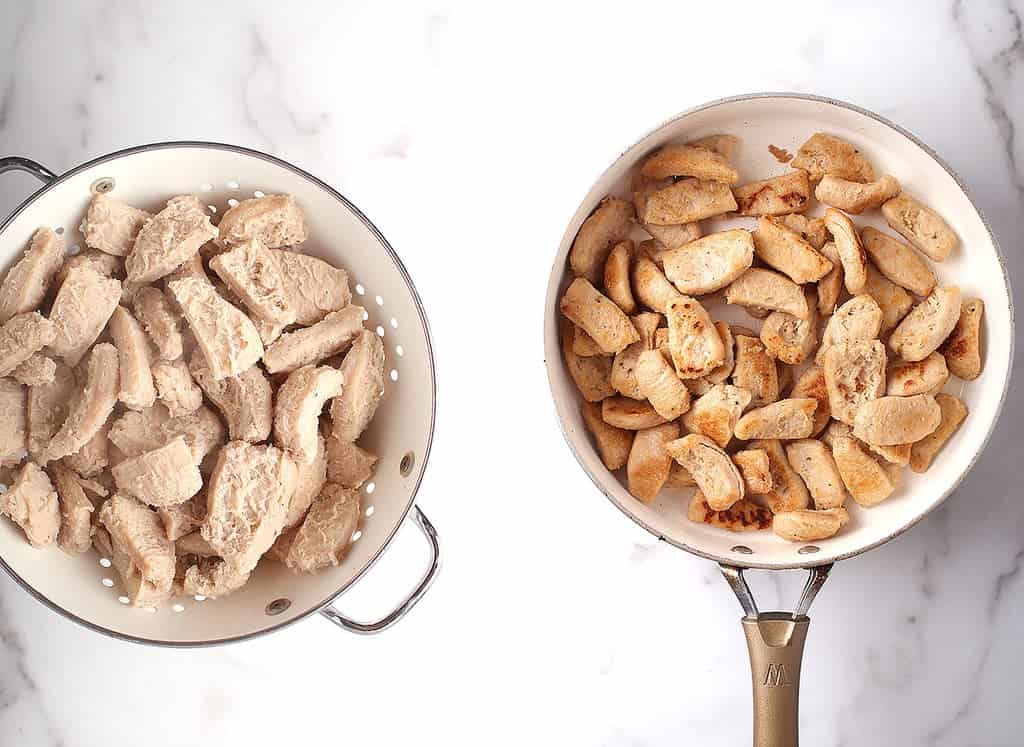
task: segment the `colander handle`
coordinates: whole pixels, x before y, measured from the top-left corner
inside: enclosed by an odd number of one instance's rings
[[[373,634],[381,632],[398,622],[416,605],[432,584],[440,568],[440,548],[436,529],[419,507],[415,506],[413,510],[413,521],[423,534],[430,545],[431,557],[430,564],[421,580],[399,605],[388,614],[372,622],[361,622],[350,619],[331,606],[322,609],[321,614],[335,624],[351,632],[362,634]]]
[[[44,166],[27,158],[16,156],[0,157],[0,174],[10,171],[20,171],[31,174],[44,183],[49,183],[57,178],[56,174]]]
[[[799,743],[798,715],[800,676],[804,645],[810,621],[806,614],[814,598],[827,578],[832,565],[809,568],[809,577],[795,612],[759,612],[740,568],[722,564],[721,570],[743,607],[745,615],[741,620],[748,645],[753,693],[753,747],[797,747]]]

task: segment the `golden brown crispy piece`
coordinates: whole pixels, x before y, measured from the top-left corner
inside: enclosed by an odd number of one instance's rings
[[[778,218],[784,226],[798,235],[819,252],[828,240],[828,233],[823,220],[819,218],[811,218],[798,213],[789,213]]]
[[[603,356],[610,355],[603,351],[599,345],[584,331],[580,328],[573,325],[573,340],[572,347],[574,353],[582,357]],[[624,350],[615,355],[620,355],[626,351]]]
[[[771,527],[773,522],[773,517],[770,510],[748,499],[739,500],[728,509],[721,511],[716,511],[709,506],[702,493],[698,490],[691,499],[688,508],[688,518],[692,521],[699,523],[705,523],[715,527],[737,532],[762,530]]]
[[[0,496],[0,514],[6,515],[22,528],[30,544],[34,547],[43,547],[53,544],[57,538],[61,520],[57,495],[49,478],[43,470],[33,462],[29,461],[18,471],[13,483],[7,491]]]
[[[146,211],[133,207],[101,193],[97,193],[93,197],[79,228],[87,246],[112,256],[121,257],[127,256],[133,248],[137,235],[144,225],[152,216]]]
[[[733,329],[725,321],[715,321],[714,325],[723,344],[724,350],[724,359],[722,363],[702,378],[709,385],[724,383],[733,372],[735,364]],[[697,380],[686,380],[685,383]]]
[[[606,353],[614,354],[639,339],[639,335],[627,316],[616,304],[598,291],[585,278],[576,278],[567,288],[560,301],[560,309],[563,315],[589,334]]]
[[[840,256],[834,242],[827,242],[821,249],[822,254],[830,259],[833,265],[833,269],[818,281],[817,288],[817,309],[820,316],[830,316],[835,310],[844,288],[844,274]]]
[[[760,439],[774,439],[787,440],[808,438],[813,431],[814,414],[818,401],[812,398],[791,398],[777,401],[749,411],[742,416],[737,423],[734,432],[736,437],[743,440]]]
[[[293,572],[306,574],[315,572],[322,568],[336,566],[340,563],[351,543],[352,536],[357,529],[361,512],[358,492],[347,489],[339,485],[328,483],[323,489],[312,505],[302,524],[290,535],[283,535],[282,539],[288,543],[281,562]]]
[[[961,314],[961,294],[958,286],[942,286],[935,289],[927,298],[912,309],[903,319],[890,336],[889,345],[891,349],[905,360],[912,362],[923,360],[931,353],[938,349],[954,330]]]
[[[650,403],[645,400],[637,400],[620,396],[612,396],[603,400],[601,404],[602,418],[608,424],[618,428],[634,431],[655,427],[666,422],[657,412]]]
[[[838,508],[844,504],[846,497],[846,490],[837,466],[827,445],[815,439],[801,439],[787,444],[785,450],[789,462],[808,488],[816,509]]]
[[[662,314],[666,313],[669,303],[681,297],[679,291],[665,276],[654,260],[644,255],[643,251],[649,242],[642,242],[640,251],[633,264],[631,280],[636,299],[642,306]]]
[[[16,315],[0,325],[0,377],[8,376],[38,352],[55,341],[57,332],[56,326],[38,312],[33,311]]]
[[[273,323],[287,325],[295,322],[296,312],[292,304],[292,298],[275,254],[257,239],[251,239],[235,246],[211,259],[209,263],[210,267],[242,302],[254,316]]]
[[[817,356],[817,363],[823,363],[825,354],[832,346],[849,344],[853,342],[877,339],[883,320],[883,312],[873,297],[867,294],[862,294],[853,297],[838,308],[828,321]]]
[[[689,295],[701,295],[711,293],[727,286],[749,268],[753,262],[754,242],[749,231],[734,229],[707,235],[678,248],[666,251],[662,256],[665,276],[683,293]]]
[[[581,407],[584,423],[594,439],[597,449],[606,468],[611,471],[617,470],[626,465],[634,437],[634,431],[627,430],[610,425],[604,421],[600,405],[590,402],[583,402]]]
[[[171,198],[163,209],[142,226],[125,261],[127,282],[138,285],[151,283],[169,274],[198,252],[201,246],[218,235],[218,229],[212,225],[208,214],[200,200],[191,194]]]
[[[914,298],[905,289],[890,281],[869,263],[867,267],[867,272],[864,292],[876,300],[882,312],[882,319],[880,333],[884,334],[894,329],[914,305]]]
[[[73,454],[83,447],[106,423],[116,404],[119,390],[119,365],[117,350],[107,342],[94,346],[86,365],[86,384],[70,405],[67,417],[60,428],[47,445],[43,457],[43,462],[52,461]]]
[[[872,166],[862,154],[851,144],[835,136],[818,131],[802,144],[791,164],[794,168],[806,171],[812,180],[817,181],[822,179],[827,173],[836,177],[861,183],[874,181],[875,175]]]
[[[934,261],[941,262],[956,248],[959,242],[957,235],[937,213],[906,193],[902,193],[882,204],[882,213],[890,227],[899,233],[918,249]]]
[[[319,416],[326,402],[341,393],[344,380],[342,372],[328,366],[304,366],[291,373],[278,390],[276,396],[273,434],[275,443],[292,454],[298,464],[308,464],[315,459],[318,447]]]
[[[373,417],[383,393],[384,377],[384,355],[383,344],[378,336],[366,329],[356,337],[340,368],[345,386],[340,394],[331,403],[332,434],[342,440],[356,441],[369,424]]]
[[[924,473],[929,467],[936,454],[955,432],[967,416],[968,410],[962,402],[954,396],[943,393],[938,393],[935,398],[941,410],[941,418],[939,426],[927,436],[912,445],[909,463],[912,470],[917,473]]]
[[[303,212],[291,195],[267,195],[243,200],[225,212],[219,224],[218,243],[226,246],[241,244],[254,239],[272,249],[303,243],[309,236]]]
[[[675,420],[690,408],[690,393],[671,365],[658,350],[648,350],[641,353],[637,361],[637,380],[641,394],[647,399],[658,414],[666,420]]]
[[[863,403],[881,396],[884,392],[886,359],[884,347],[878,340],[862,340],[830,347],[824,357],[823,369],[832,417],[849,425],[853,424],[856,411]]]
[[[725,289],[726,303],[768,310],[781,311],[806,320],[810,312],[805,295],[801,287],[780,273],[756,267],[751,267]]]
[[[896,488],[892,475],[872,456],[864,448],[852,435],[835,434],[832,438],[831,448],[834,459],[843,481],[849,493],[859,505],[869,507],[878,504],[890,496]]]
[[[640,354],[646,350],[655,349],[654,339],[659,325],[663,319],[659,313],[645,312],[630,318],[640,336],[639,340],[631,344],[615,355],[611,368],[610,381],[612,388],[624,395],[633,399],[642,399],[636,372],[637,365]]]
[[[815,190],[815,196],[819,201],[848,213],[859,214],[866,210],[880,207],[883,203],[899,194],[902,186],[894,177],[886,175],[874,181],[863,183],[848,180],[827,173],[818,184]]]
[[[721,182],[699,179],[687,178],[661,188],[648,195],[644,204],[643,213],[640,217],[643,223],[657,225],[673,225],[689,223],[733,211],[737,209],[737,202],[728,186]]]
[[[677,374],[681,379],[691,379],[700,378],[710,373],[724,362],[725,358],[724,344],[708,313],[696,299],[681,295],[679,298],[670,302],[666,311],[668,321],[669,337],[668,345]]]
[[[769,461],[767,452],[762,449],[739,450],[732,455],[732,459],[739,469],[744,481],[746,494],[763,494],[769,492],[772,487],[772,480]]]
[[[849,217],[839,211],[832,208],[826,208],[824,217],[825,225],[832,236],[835,247],[843,266],[844,281],[846,289],[852,294],[858,294],[862,292],[866,281],[867,265],[866,254],[856,229]]]
[[[202,477],[183,436],[178,436],[165,445],[124,461],[113,467],[112,472],[119,491],[152,506],[163,507],[182,503],[197,494],[203,485]]]
[[[627,480],[627,488],[632,495],[644,503],[651,503],[663,487],[669,475],[672,461],[665,446],[680,435],[678,423],[671,422],[640,430],[636,433],[631,446],[626,466]]]
[[[633,314],[636,310],[636,303],[634,299],[630,282],[630,269],[634,247],[633,241],[627,239],[616,243],[609,254],[605,264],[603,277],[605,290],[609,298],[626,314]]]
[[[750,403],[751,395],[748,390],[725,384],[719,384],[711,387],[693,403],[690,409],[683,417],[683,423],[689,431],[707,436],[724,448],[732,438],[734,429],[743,411]]]
[[[50,312],[50,319],[56,327],[56,337],[50,349],[73,367],[77,364],[100,335],[121,299],[121,283],[115,279],[104,277],[88,266],[81,266],[71,271],[59,289]]]
[[[773,530],[776,535],[791,542],[800,542],[817,541],[834,536],[850,519],[847,510],[842,507],[819,510],[803,509],[780,513],[774,517]]]
[[[587,402],[598,402],[614,394],[615,390],[610,382],[613,362],[611,358],[602,356],[582,357],[575,354],[572,349],[573,325],[563,318],[560,331],[562,352],[566,367],[577,388]]]
[[[361,306],[350,305],[339,311],[331,312],[320,321],[310,326],[283,334],[266,348],[264,356],[264,364],[270,374],[293,371],[303,366],[316,363],[339,353],[346,351],[363,328],[363,318],[364,310]]]
[[[27,408],[27,392],[25,387],[8,379],[0,378],[0,465],[6,466],[19,463],[24,457],[28,444],[28,434],[26,418]]]
[[[607,256],[613,245],[627,237],[632,226],[634,211],[632,204],[619,198],[609,197],[603,200],[580,227],[569,254],[569,264],[575,274],[588,280],[592,283],[598,283]]]
[[[738,468],[729,457],[715,442],[703,435],[690,434],[679,439],[668,442],[664,447],[668,454],[688,471],[693,478],[708,504],[713,510],[726,510],[745,496],[745,485]]]
[[[772,481],[771,490],[761,495],[773,514],[807,508],[810,504],[810,495],[804,483],[790,464],[780,441],[776,440],[757,440],[749,443],[748,448],[761,449],[765,451],[768,457]]]
[[[781,220],[768,216],[761,216],[758,221],[757,227],[753,234],[753,247],[758,258],[768,265],[784,273],[796,283],[800,284],[818,281],[832,269],[832,262],[816,250],[795,232],[786,227]]]
[[[968,299],[961,304],[960,316],[953,330],[940,348],[950,372],[963,380],[974,380],[980,375],[983,366],[980,349],[980,329],[985,303],[980,299]]]
[[[664,179],[668,177],[686,176],[732,184],[739,180],[738,173],[725,156],[705,147],[690,145],[677,145],[665,145],[650,156],[641,164],[640,171],[641,175],[649,179]]]
[[[831,417],[831,412],[826,384],[823,370],[820,366],[814,365],[807,368],[796,381],[790,393],[790,398],[802,398],[811,397],[817,400],[818,404],[814,414],[814,423],[811,436],[816,437],[827,425]]]
[[[940,389],[945,383],[949,376],[946,359],[939,353],[935,352],[919,362],[909,362],[897,359],[888,365],[886,375],[886,394],[894,396],[909,396],[927,393]]]
[[[732,383],[750,392],[753,407],[761,407],[777,400],[780,394],[780,388],[776,361],[769,353],[761,339],[744,335],[736,335],[736,361],[732,376]]]
[[[865,250],[880,272],[891,281],[919,296],[928,296],[936,286],[936,278],[927,261],[923,258],[910,246],[870,226],[865,226],[861,232],[862,242]]]
[[[743,216],[781,215],[800,212],[806,209],[810,196],[810,187],[806,173],[802,171],[793,171],[779,176],[748,183],[734,188],[732,192],[736,205],[735,209],[738,215]]]
[[[942,416],[940,407],[932,396],[927,393],[908,396],[884,396],[862,403],[856,411],[853,426],[853,435],[866,443],[878,446],[893,446],[917,442],[932,432],[939,426]]]
[[[15,316],[38,309],[42,303],[53,279],[64,259],[64,249],[62,240],[50,228],[40,228],[33,235],[29,247],[9,271],[0,284],[0,325]]]

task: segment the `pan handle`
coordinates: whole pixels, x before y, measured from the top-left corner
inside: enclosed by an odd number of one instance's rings
[[[832,564],[809,568],[809,577],[795,612],[759,612],[741,568],[722,564],[721,570],[743,607],[745,615],[741,620],[748,646],[753,694],[753,747],[797,747],[799,743],[798,713],[800,676],[803,651],[810,620],[806,614],[814,598],[828,577]]]
[[[321,614],[335,624],[351,632],[362,634],[373,634],[381,632],[392,626],[404,617],[417,603],[426,592],[435,579],[441,565],[439,541],[436,529],[419,507],[415,506],[413,510],[413,520],[430,544],[431,558],[429,566],[420,581],[401,603],[388,614],[376,620],[368,622],[361,622],[350,619],[331,606],[322,609]]]
[[[28,173],[34,176],[45,184],[50,182],[58,178],[56,174],[44,166],[27,158],[16,156],[9,156],[5,157],[0,157],[0,174],[10,171],[20,171]]]

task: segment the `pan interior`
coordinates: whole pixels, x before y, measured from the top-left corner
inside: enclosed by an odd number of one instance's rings
[[[779,94],[729,99],[690,111],[657,128],[624,153],[598,180],[571,221],[562,240],[549,282],[545,318],[545,349],[550,382],[561,427],[579,463],[616,506],[655,535],[696,554],[742,567],[781,568],[823,564],[861,552],[894,537],[932,509],[954,489],[978,457],[994,425],[1005,395],[1012,357],[1012,305],[1004,266],[988,226],[953,175],[923,145],[894,126],[857,108],[825,99]],[[940,284],[959,284],[965,298],[978,297],[986,302],[982,341],[985,370],[977,380],[966,383],[952,377],[945,389],[963,400],[971,413],[926,474],[918,475],[905,468],[900,488],[888,501],[866,510],[847,500],[852,520],[836,537],[807,545],[786,542],[768,531],[735,533],[688,521],[686,508],[693,489],[664,489],[654,503],[646,506],[627,493],[624,474],[610,474],[601,463],[580,416],[581,399],[563,364],[558,337],[558,300],[569,279],[565,271],[567,256],[579,226],[606,194],[628,197],[632,168],[653,150],[669,142],[682,142],[717,133],[732,133],[742,139],[735,161],[743,183],[784,173],[790,169],[769,151],[769,146],[794,154],[806,137],[821,130],[851,141],[872,162],[878,174],[893,174],[907,191],[938,211],[960,236],[960,248],[943,263],[933,263]],[[758,329],[759,322],[741,311],[713,301],[707,304],[711,315]],[[855,217],[857,225],[869,224],[893,235],[877,210]],[[728,224],[753,226],[754,219],[732,219]],[[714,221],[705,226],[705,233],[720,229]],[[822,207],[815,205],[808,214],[820,214]],[[647,237],[639,228],[636,237]]]

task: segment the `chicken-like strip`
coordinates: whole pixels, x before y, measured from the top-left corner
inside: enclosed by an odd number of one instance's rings
[[[198,252],[202,245],[218,235],[218,229],[211,224],[209,215],[198,198],[191,195],[182,195],[170,199],[162,210],[145,223],[139,232],[125,263],[128,282],[136,284],[152,283],[173,271]]]
[[[34,460],[45,462],[45,453],[51,439],[65,421],[73,398],[76,392],[76,383],[72,369],[63,363],[58,361],[55,370],[54,380],[47,384],[33,386],[28,389],[27,417],[28,431],[28,450]]]
[[[756,267],[751,267],[725,289],[726,303],[784,312],[805,320],[810,313],[805,295],[801,287],[782,274]]]
[[[88,266],[81,266],[71,271],[59,289],[50,312],[50,319],[56,327],[56,338],[50,346],[54,353],[62,357],[69,365],[76,366],[100,334],[118,305],[121,297],[121,283],[116,279],[104,277]]]
[[[198,279],[185,279],[169,283],[168,288],[182,309],[214,380],[238,375],[253,366],[264,354],[263,344],[255,327],[247,316],[220,296],[212,286]]]
[[[639,339],[639,335],[624,312],[612,301],[597,290],[585,278],[576,278],[568,287],[560,300],[559,306],[561,313],[589,334],[605,353],[614,354]]]
[[[734,429],[744,409],[750,404],[751,396],[749,391],[736,386],[719,384],[712,387],[695,401],[689,410],[683,417],[682,422],[690,432],[707,436],[724,448],[732,438]]]
[[[345,357],[340,369],[344,377],[344,388],[340,395],[335,397],[331,406],[331,415],[333,423],[333,435],[342,440],[355,441],[369,424],[376,410],[383,392],[384,372],[384,354],[383,343],[372,331],[364,330],[359,334]]]
[[[56,371],[56,363],[49,357],[37,352],[16,367],[12,374],[14,379],[27,386],[33,386],[50,383],[53,379]]]
[[[893,446],[918,442],[938,428],[942,417],[941,407],[929,393],[909,396],[883,396],[860,404],[854,416],[853,435],[865,443],[878,446]]]
[[[794,168],[806,171],[812,180],[819,181],[827,174],[844,179],[862,183],[874,181],[875,175],[870,163],[853,145],[833,135],[818,131],[802,144],[791,164]]]
[[[853,342],[876,339],[879,334],[883,320],[883,312],[874,298],[867,294],[862,294],[853,297],[838,308],[830,318],[826,326],[817,356],[817,362],[822,364],[826,352],[831,347],[837,345],[845,345]]]
[[[36,311],[19,314],[13,317],[0,326],[0,377],[8,376],[40,350],[54,342],[56,335],[56,326]]]
[[[203,397],[202,391],[194,381],[185,361],[179,359],[172,361],[159,361],[152,366],[152,375],[160,401],[164,404],[173,418],[193,412],[202,405]]]
[[[27,410],[27,392],[25,387],[11,380],[0,378],[0,464],[5,466],[19,463],[24,457],[28,444],[28,434],[26,418]]]
[[[715,443],[704,435],[690,434],[683,438],[667,443],[665,449],[669,455],[685,468],[693,477],[711,508],[715,510],[726,510],[739,500],[743,499],[745,494],[745,485],[739,470],[726,453]]]
[[[825,382],[828,393],[831,413],[833,418],[849,425],[853,424],[856,411],[860,405],[884,394],[886,357],[883,344],[876,340],[860,340],[841,345],[832,346],[825,353],[823,366]]]
[[[882,312],[882,320],[880,332],[885,333],[895,328],[914,305],[914,299],[909,292],[889,280],[869,263],[867,267],[866,281],[863,292],[872,297],[878,304]]]
[[[183,340],[179,327],[180,314],[174,309],[166,295],[157,287],[149,286],[139,290],[132,301],[135,315],[145,328],[157,352],[159,358],[169,361],[181,358],[183,351]]]
[[[960,317],[961,309],[961,292],[957,286],[942,286],[936,288],[927,298],[912,309],[903,319],[890,336],[889,343],[890,348],[905,360],[912,362],[923,360],[946,340],[953,331]]]
[[[103,193],[97,193],[93,197],[79,228],[84,237],[86,245],[109,255],[123,257],[129,254],[142,227],[152,216],[147,212],[114,199]]]
[[[322,568],[338,565],[344,556],[359,522],[360,512],[359,493],[328,482],[314,502],[301,525],[287,540],[287,550],[283,554],[283,563],[292,571],[298,573],[312,573]]]
[[[277,260],[287,286],[289,295],[289,302],[295,313],[295,322],[304,325],[314,324],[324,318],[328,313],[342,309],[351,302],[351,294],[347,272],[315,257],[282,250],[275,250],[274,255]]]
[[[768,216],[761,216],[756,229],[753,233],[753,248],[758,258],[770,266],[782,272],[799,284],[814,282],[826,275],[832,268],[832,262],[816,250],[798,234],[787,227],[781,220]]]
[[[84,478],[96,478],[111,464],[110,442],[108,437],[109,431],[109,423],[105,423],[77,452],[64,457],[61,461]]]
[[[272,374],[293,371],[303,366],[315,363],[347,350],[356,336],[363,328],[363,318],[364,310],[361,306],[350,305],[339,311],[330,313],[322,320],[311,326],[281,335],[279,339],[268,346],[264,356],[264,363],[268,372]]]
[[[737,202],[727,184],[715,181],[687,178],[654,191],[647,196],[641,220],[646,224],[661,225],[673,225],[689,223],[729,212],[737,209]]]
[[[701,295],[717,291],[732,282],[751,266],[754,253],[754,243],[748,230],[733,229],[707,235],[681,247],[663,252],[664,275],[683,293],[690,295]]]
[[[587,278],[592,283],[598,283],[606,259],[613,245],[627,237],[633,223],[634,213],[633,207],[629,202],[616,198],[606,198],[582,224],[573,243],[569,256],[569,263],[575,275]]]
[[[175,572],[175,560],[174,545],[166,536],[157,514],[135,499],[121,494],[115,494],[103,504],[99,514],[100,522],[109,535],[113,551],[113,565],[120,573],[129,597],[136,606],[143,606],[157,602],[170,596]]]
[[[827,228],[833,237],[834,244],[843,266],[845,287],[852,294],[858,294],[862,292],[866,281],[867,265],[867,260],[865,251],[855,227],[850,218],[841,212],[830,207],[825,209],[824,220]]]
[[[641,393],[651,404],[661,417],[667,420],[675,420],[690,408],[690,393],[672,366],[658,350],[648,350],[641,353],[637,361],[636,375]]]
[[[258,366],[253,366],[240,375],[216,380],[205,364],[203,357],[197,353],[191,357],[190,371],[195,381],[221,412],[228,425],[229,434],[232,440],[242,440],[255,443],[266,440],[270,436],[273,420],[273,392],[270,383]]]
[[[645,160],[641,166],[640,173],[645,177],[651,179],[661,179],[678,176],[687,176],[733,184],[739,179],[738,173],[725,156],[707,148],[690,145],[668,145],[661,148]]]
[[[882,212],[888,224],[921,251],[934,261],[941,262],[957,247],[959,240],[957,235],[939,214],[906,193],[902,193],[882,204]]]
[[[52,280],[64,260],[64,248],[61,239],[50,228],[39,228],[33,236],[30,245],[21,258],[9,271],[0,284],[0,325],[16,315],[35,310],[41,305]]]
[[[156,395],[152,372],[152,354],[147,337],[141,325],[124,307],[118,306],[110,318],[109,328],[114,344],[118,351],[120,366],[120,386],[119,399],[128,408],[136,411],[151,407],[155,401]]]
[[[112,423],[109,433],[109,439],[122,453],[125,458],[133,458],[165,445],[180,435],[184,438],[192,454],[193,462],[198,465],[216,448],[224,442],[224,428],[218,416],[208,407],[202,406],[192,413],[172,418],[164,406],[159,404],[141,412],[128,412]]]
[[[613,360],[605,356],[582,357],[573,352],[572,346],[574,325],[566,319],[562,318],[560,328],[561,348],[567,371],[586,402],[598,402],[612,395],[616,391],[611,382]]]
[[[741,185],[732,189],[736,205],[737,214],[743,216],[782,215],[790,213],[803,212],[807,207],[810,197],[810,187],[806,173],[802,171],[793,171],[782,175]]]
[[[286,530],[296,526],[303,520],[310,506],[328,480],[329,456],[327,450],[327,441],[334,442],[336,452],[341,443],[332,437],[328,439],[318,436],[315,457],[308,463],[297,463],[297,475],[296,486],[289,504],[285,525]],[[347,454],[352,454],[351,450],[359,450],[354,444],[345,444]],[[330,481],[343,484],[339,478]]]
[[[92,516],[94,508],[81,483],[81,479],[73,470],[59,463],[53,466],[53,476],[56,486],[61,518],[57,541],[59,548],[70,554],[83,553],[91,548],[93,531]]]
[[[87,249],[67,258],[55,275],[55,283],[62,284],[66,279],[68,274],[77,267],[86,266],[92,269],[104,277],[124,277],[122,258],[94,249]]]
[[[183,581],[182,590],[185,594],[195,596],[203,596],[212,599],[223,597],[241,588],[249,579],[249,572],[242,572],[231,564],[217,558],[203,558],[199,563],[190,566],[186,569]]]
[[[308,238],[308,231],[302,210],[291,195],[267,195],[265,196],[243,200],[225,212],[218,226],[219,230],[218,242],[226,246],[240,244],[255,239],[271,249],[299,244]]]
[[[35,547],[43,547],[53,544],[57,537],[61,520],[57,495],[48,476],[39,466],[30,461],[21,468],[10,488],[0,496],[0,514],[6,515],[22,528],[30,544]]]
[[[330,482],[339,484],[346,488],[359,489],[373,474],[374,468],[378,461],[378,456],[352,443],[345,442],[331,436],[326,443],[327,478]]]
[[[940,350],[948,366],[949,371],[959,378],[966,380],[975,380],[980,374],[983,367],[980,345],[980,337],[981,323],[984,311],[984,302],[980,299],[968,299],[962,303],[959,318],[953,330],[943,343]]]
[[[894,177],[887,175],[868,183],[862,183],[843,179],[826,173],[815,189],[815,197],[821,202],[849,213],[860,214],[865,210],[880,207],[883,203],[899,194],[901,187],[899,182]]]
[[[696,299],[682,296],[668,304],[667,313],[669,336],[669,348],[677,375],[683,379],[691,379],[700,378],[710,373],[725,361],[724,344],[708,313]]]
[[[891,281],[909,290],[919,296],[928,296],[936,285],[936,277],[928,262],[911,247],[871,226],[865,226],[861,231],[861,239],[865,250],[880,272]]]
[[[639,500],[645,503],[652,503],[667,480],[671,470],[672,459],[665,446],[679,436],[679,425],[674,421],[638,431],[633,440],[626,465],[627,485],[629,492]]]
[[[732,383],[750,393],[751,397],[750,403],[755,407],[761,407],[776,401],[779,397],[781,389],[776,360],[770,355],[766,346],[759,338],[740,334],[735,337],[736,360],[732,375]]]
[[[777,401],[749,411],[742,416],[737,423],[734,432],[736,437],[743,440],[758,439],[774,439],[787,440],[808,438],[813,431],[814,415],[817,405],[817,400],[812,398],[791,398]]]
[[[204,495],[200,493],[190,499],[183,502],[157,508],[157,513],[161,521],[168,539],[176,542],[176,552],[182,552],[182,545],[177,541],[193,532],[203,544],[207,544],[195,530],[200,526],[205,517],[206,509]]]
[[[158,507],[169,506],[184,502],[199,492],[203,484],[202,477],[183,436],[179,436],[165,445],[134,458],[128,459],[113,467],[112,472],[119,491],[124,494],[135,497],[147,504]]]
[[[773,514],[807,508],[812,500],[805,484],[790,465],[780,440],[753,440],[748,448],[764,450],[768,457],[772,485],[771,490],[763,494],[763,498]]]
[[[209,265],[255,317],[271,322],[287,325],[295,321],[296,314],[291,302],[292,298],[274,252],[267,248],[256,238],[235,246],[211,259]]]
[[[317,450],[319,417],[325,403],[341,393],[344,380],[342,372],[328,366],[305,366],[291,373],[277,392],[273,431],[275,443],[292,454],[298,463],[307,464],[314,460]]]
[[[120,375],[117,349],[109,343],[100,343],[93,348],[87,363],[85,387],[72,402],[66,420],[45,449],[45,461],[52,461],[74,453],[83,447],[105,424],[117,402]]]

